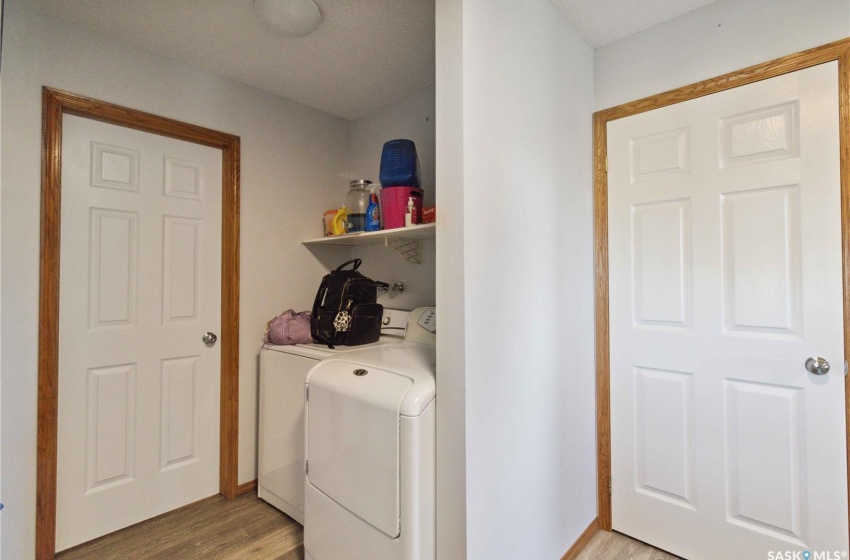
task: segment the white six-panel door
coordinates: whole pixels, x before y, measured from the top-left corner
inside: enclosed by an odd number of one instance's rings
[[[218,492],[220,346],[202,343],[204,332],[220,333],[221,151],[75,116],[63,116],[62,180],[57,523],[57,550],[62,550]]]
[[[766,559],[769,551],[848,551],[848,528],[845,435],[837,64],[831,63],[608,123],[612,483],[613,528],[691,560]],[[833,369],[825,376],[812,375],[803,366],[810,356],[826,357]]]

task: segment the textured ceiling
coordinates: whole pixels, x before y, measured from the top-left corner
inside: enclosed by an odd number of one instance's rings
[[[605,45],[715,1],[716,0],[552,0],[565,18],[585,40],[593,48]]]
[[[303,37],[287,37],[271,31],[254,13],[251,0],[26,0],[43,11],[172,58],[205,68],[210,71],[347,119],[357,119],[434,83],[434,0],[316,0],[324,17],[317,31]],[[714,1],[710,0],[552,0],[564,17],[592,47],[601,46]]]
[[[434,0],[316,0],[324,19],[315,33],[302,37],[289,37],[273,33],[255,14],[250,0],[27,0],[45,12],[99,31],[166,56],[208,69],[216,73],[348,119],[357,119],[434,83]]]

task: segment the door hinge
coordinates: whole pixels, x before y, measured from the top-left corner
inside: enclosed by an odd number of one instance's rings
[[[609,495],[612,495],[612,479],[613,478],[609,477],[608,486],[608,491]]]
[[[308,474],[309,472],[309,460],[305,461],[305,474]]]
[[[848,361],[846,360],[844,360],[844,372],[845,378],[848,374]]]
[[[305,400],[308,401],[309,401],[309,386],[308,386],[305,391]]]
[[[605,165],[605,173],[608,173],[608,157],[606,153],[604,165]]]

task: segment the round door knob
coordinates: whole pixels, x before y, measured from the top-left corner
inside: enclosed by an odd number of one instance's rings
[[[209,345],[213,345],[217,342],[217,337],[214,333],[210,332],[206,332],[202,337],[202,341],[206,344]]]
[[[825,358],[819,357],[811,357],[806,360],[805,365],[806,370],[813,374],[818,375],[824,375],[828,373],[830,369],[830,364]]]

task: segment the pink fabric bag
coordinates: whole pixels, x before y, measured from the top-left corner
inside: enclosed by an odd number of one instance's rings
[[[307,344],[314,342],[311,336],[310,323],[311,325],[311,314],[308,312],[295,312],[290,308],[268,322],[265,333],[264,342],[268,344],[278,345]]]

